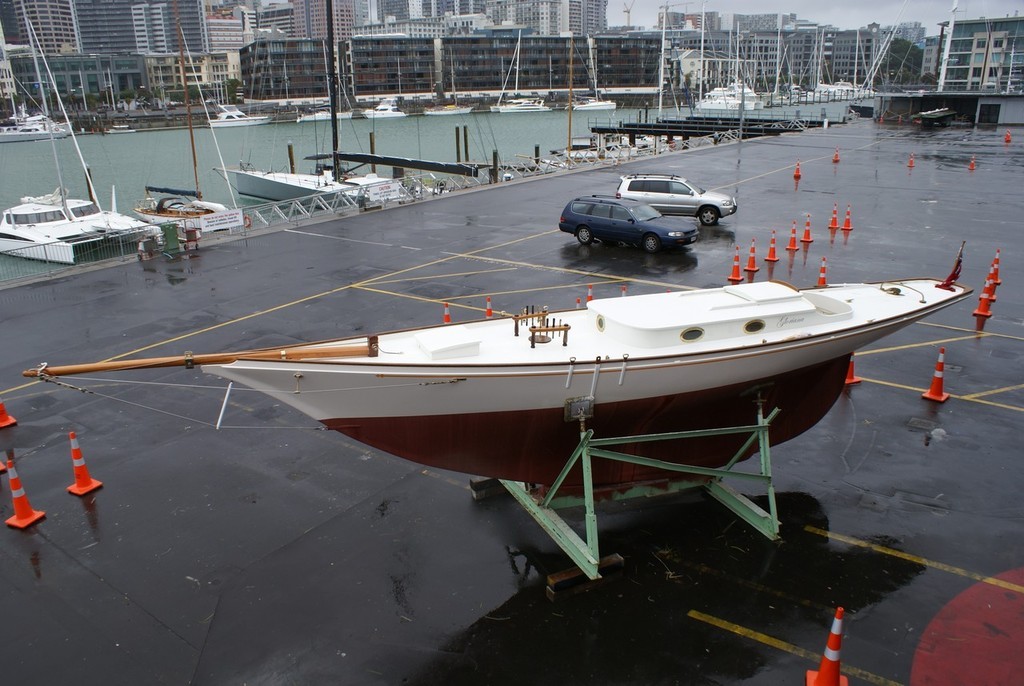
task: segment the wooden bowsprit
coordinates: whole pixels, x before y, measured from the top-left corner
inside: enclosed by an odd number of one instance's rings
[[[621,567],[621,557],[616,555],[601,558],[591,463],[592,458],[610,459],[674,472],[682,476],[658,487],[640,486],[611,494],[611,499],[620,500],[672,493],[700,487],[771,541],[779,539],[779,524],[771,468],[769,426],[781,410],[775,408],[767,416],[763,415],[762,400],[757,400],[756,423],[750,425],[608,438],[594,438],[593,431],[585,428],[581,417],[581,438],[558,477],[546,491],[542,492],[524,483],[506,480],[498,480],[572,560],[582,573],[591,581],[602,579],[602,569]],[[611,446],[748,433],[747,439],[726,464],[719,468],[673,463],[609,450]],[[760,484],[767,490],[768,512],[723,482],[726,476]],[[585,531],[582,537],[558,514],[557,509],[579,506],[585,508]],[[583,496],[559,495],[558,491],[578,462],[582,472]],[[761,465],[758,473],[732,472],[733,468],[757,441]],[[567,580],[566,574],[548,576],[548,594],[551,598]]]

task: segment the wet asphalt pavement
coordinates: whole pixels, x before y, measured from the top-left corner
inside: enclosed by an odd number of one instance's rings
[[[1016,647],[1024,630],[1024,557],[1021,448],[1016,435],[1024,409],[1024,306],[1020,242],[1024,132],[965,128],[928,130],[860,123],[706,148],[603,169],[554,175],[238,240],[205,239],[199,252],[174,260],[137,261],[0,290],[3,351],[0,396],[18,425],[0,430],[0,449],[14,449],[22,485],[45,520],[25,530],[0,531],[0,671],[4,683],[147,684],[799,684],[821,658],[835,606],[846,608],[842,666],[854,684],[1018,684],[1024,658]],[[601,554],[619,553],[626,561],[621,579],[554,603],[544,596],[545,577],[571,563],[509,496],[474,502],[465,475],[425,469],[331,433],[262,394],[235,388],[218,431],[224,383],[195,371],[177,369],[65,378],[69,388],[22,379],[20,371],[38,365],[261,347],[438,323],[446,301],[456,321],[482,316],[487,295],[499,311],[530,305],[570,308],[591,284],[597,297],[665,289],[724,285],[738,244],[745,262],[752,237],[762,258],[774,228],[782,261],[754,276],[812,286],[826,256],[829,282],[948,275],[961,241],[967,241],[961,281],[979,292],[998,248],[1002,283],[982,333],[976,332],[973,297],[856,354],[858,377],[814,430],[771,449],[783,540],[771,543],[697,492],[600,508]],[[737,195],[739,212],[702,232],[695,249],[647,255],[636,248],[580,245],[556,228],[559,211],[575,194],[612,193],[626,171],[672,172]],[[105,485],[83,498],[73,497],[68,431],[76,432],[92,475]],[[945,404],[925,400],[940,346],[945,347]],[[801,231],[810,212],[814,242],[794,254],[783,250],[794,220]],[[826,228],[835,205],[841,222],[849,204],[854,230],[831,234]],[[12,515],[10,486],[1,479],[0,518]]]

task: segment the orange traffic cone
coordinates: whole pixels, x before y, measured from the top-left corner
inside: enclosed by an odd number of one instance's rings
[[[840,674],[840,658],[842,635],[842,628],[844,612],[843,607],[838,607],[836,612],[824,652],[817,671],[807,670],[805,686],[848,686],[848,679]]]
[[[582,298],[578,297],[576,299],[576,309],[580,309],[581,305],[581,299]]]
[[[990,271],[986,278],[986,282],[982,292],[987,293],[990,304],[995,303],[997,299],[996,296],[996,285],[993,276],[993,267],[990,267]]]
[[[837,147],[836,146],[835,151],[832,160],[833,163],[839,163],[840,161],[839,148]]]
[[[799,179],[802,177],[799,159],[796,164],[795,170],[793,176],[794,179]],[[1007,135],[1009,135],[1009,132],[1007,132]]]
[[[791,231],[790,239],[788,244],[786,248],[787,251],[795,251],[799,250],[797,243],[797,225],[796,220],[793,220]]]
[[[744,271],[752,274],[760,270],[756,263],[755,240],[757,239],[752,239],[747,265],[744,267]]]
[[[910,153],[909,159],[907,165],[908,168],[912,168],[915,166],[914,153]]]
[[[1004,140],[1005,143],[1009,144],[1012,140],[1011,133],[1009,129],[1007,129],[1005,133]]]
[[[922,394],[922,398],[938,402],[944,402],[949,398],[949,394],[944,392],[943,388],[944,382],[944,347],[940,347],[938,358],[930,387],[928,391]]]
[[[820,287],[827,286],[826,271],[826,257],[822,257],[822,259],[819,273],[819,277],[816,285]]]
[[[833,213],[828,227],[831,231],[839,228],[838,219],[838,207],[837,203],[834,203]]]
[[[493,317],[493,313],[491,299],[488,295],[486,298],[486,304],[485,317],[489,319]]]
[[[993,275],[992,277],[994,284],[998,286],[1002,284],[1002,282],[999,276],[1000,249],[997,248],[996,252],[995,257],[992,264],[992,271]]]
[[[90,475],[80,448],[75,432],[70,432],[69,434],[75,479],[75,483],[67,487],[67,492],[81,496],[99,488],[103,485],[100,481],[93,479]]]
[[[969,171],[974,171],[976,168],[975,157],[976,156],[972,155],[970,162],[968,166]]]
[[[587,302],[589,302],[593,300],[593,287],[592,285],[588,285],[587,297],[586,298]]]
[[[851,221],[851,206],[848,204],[846,211],[844,223],[841,229],[844,231],[850,231],[853,229]]]
[[[776,234],[775,230],[772,230],[771,235],[768,253],[765,259],[766,262],[773,262],[780,261],[776,253]],[[794,233],[794,240],[795,238],[795,231]]]
[[[845,380],[845,385],[853,385],[858,384],[862,382],[862,378],[855,376],[855,371],[853,355],[851,356],[848,368],[847,376]]]
[[[17,474],[13,460],[8,459],[7,464],[12,499],[14,510],[14,515],[6,520],[6,524],[13,528],[24,529],[45,517],[45,512],[34,510],[31,506]]]
[[[620,287],[621,297],[626,297],[627,293],[627,285],[623,283]]]
[[[449,305],[446,301],[444,304],[443,317],[443,323],[447,324],[452,322],[450,312]]]
[[[16,425],[17,421],[14,417],[8,414],[2,399],[0,399],[0,428]]]
[[[730,274],[727,278],[727,280],[733,283],[740,283],[743,279],[740,273],[739,254],[739,248],[737,244],[735,251],[732,270]]]
[[[992,316],[990,309],[990,297],[988,293],[990,280],[986,279],[986,284],[979,298],[979,306],[972,314],[976,317],[988,318]]]
[[[813,242],[813,238],[811,236],[811,225],[810,218],[811,216],[808,212],[805,226],[804,233],[800,241],[806,244]]]

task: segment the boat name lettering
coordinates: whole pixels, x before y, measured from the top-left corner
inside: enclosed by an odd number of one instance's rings
[[[779,320],[777,324],[777,328],[783,328],[792,324],[796,324],[800,323],[804,321],[804,317],[796,317],[782,316]]]

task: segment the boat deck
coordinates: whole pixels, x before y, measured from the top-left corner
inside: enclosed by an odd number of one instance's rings
[[[47,518],[24,531],[3,527],[0,566],[4,585],[0,648],[4,678],[11,683],[146,684],[757,684],[799,683],[819,663],[836,605],[847,610],[841,661],[853,684],[1015,683],[1024,661],[1014,637],[1024,628],[1024,546],[1020,545],[1019,427],[1024,409],[1024,307],[1015,194],[1024,182],[1023,129],[1004,145],[1003,130],[888,127],[866,122],[715,146],[582,173],[561,173],[237,240],[210,238],[198,252],[76,273],[0,290],[5,325],[0,397],[18,425],[0,429],[0,448],[14,451],[24,492]],[[783,539],[770,543],[711,500],[694,493],[606,506],[598,511],[602,555],[618,553],[626,560],[622,579],[553,604],[544,597],[545,576],[571,563],[510,497],[474,502],[465,475],[431,470],[382,454],[316,424],[269,397],[236,388],[224,408],[225,385],[193,369],[67,378],[65,387],[22,379],[21,370],[38,365],[274,346],[439,323],[447,301],[455,324],[482,316],[489,296],[496,311],[528,307],[570,308],[591,289],[599,297],[725,285],[737,244],[744,253],[756,238],[760,283],[774,277],[800,287],[816,283],[824,256],[830,283],[948,274],[961,241],[967,241],[961,281],[979,293],[999,248],[1002,286],[982,332],[976,332],[973,298],[870,346],[854,358],[858,378],[816,428],[771,450]],[[741,211],[702,232],[694,249],[648,255],[634,248],[580,244],[556,228],[558,213],[574,195],[611,192],[626,171],[679,173],[739,196]],[[70,431],[75,431],[89,470],[104,487],[82,498],[71,495]],[[943,346],[946,403],[924,400]],[[792,221],[802,226],[810,213],[814,241],[784,251]],[[827,231],[834,205],[841,221],[851,205],[853,231]],[[0,480],[0,516],[13,514],[7,478]],[[761,262],[775,229],[780,262]]]

